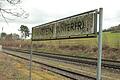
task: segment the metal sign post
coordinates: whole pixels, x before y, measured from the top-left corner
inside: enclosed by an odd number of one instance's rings
[[[100,8],[99,11],[99,30],[98,43],[98,59],[97,72],[97,80],[101,80],[101,68],[102,54],[102,31],[103,17],[103,8]]]
[[[31,38],[31,42],[30,53],[30,69],[29,76],[29,80],[32,80],[32,40]]]

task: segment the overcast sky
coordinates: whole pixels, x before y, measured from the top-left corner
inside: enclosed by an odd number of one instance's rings
[[[52,21],[66,17],[77,14],[81,13],[95,9],[99,9],[101,6],[104,10],[104,14],[103,25],[103,29],[108,28],[112,26],[120,24],[120,7],[119,9],[120,1],[118,0],[22,0],[22,3],[20,4],[23,9],[29,13],[29,17],[27,19],[19,18],[16,19],[12,21],[8,21],[9,24],[6,24],[4,21],[4,19],[1,20],[0,25],[0,32],[3,26],[4,28],[4,32],[9,33],[19,33],[18,30],[20,26],[20,25],[24,25],[28,26],[31,31],[31,29],[32,27],[48,22]]]

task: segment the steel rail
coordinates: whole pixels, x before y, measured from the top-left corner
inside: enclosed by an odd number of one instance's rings
[[[42,53],[55,56],[59,56],[68,57],[72,58],[81,59],[93,60],[97,60],[97,58],[84,57],[76,56],[67,55],[61,54],[55,54],[47,52],[34,51],[32,52],[34,52],[42,54]],[[111,62],[116,63],[120,63],[120,61],[111,60],[107,59],[102,59],[102,61]],[[20,50],[25,51],[30,51],[26,49],[27,50],[23,49],[25,50],[21,49],[17,49],[7,48],[3,47],[3,49],[15,50],[20,51]]]
[[[97,59],[93,58],[89,58],[79,57],[67,56],[55,54],[45,53],[41,52],[33,51],[33,55],[36,55],[50,58],[61,60],[68,61],[66,62],[70,61],[68,62],[74,62],[71,64],[75,64],[79,65],[79,63],[81,63],[91,65],[97,66]],[[120,61],[104,60],[106,59],[104,59],[102,63],[102,67],[103,67],[106,68],[104,67],[115,69],[120,70]],[[29,54],[29,51],[27,50],[13,49],[7,48],[3,48],[6,49],[16,51],[17,51]],[[109,64],[111,63],[116,63],[114,64]]]

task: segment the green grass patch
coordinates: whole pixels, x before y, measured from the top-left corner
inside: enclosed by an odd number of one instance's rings
[[[78,45],[88,46],[92,47],[90,46],[95,47],[97,47],[98,43],[98,37],[96,38],[85,38],[75,39],[71,39],[67,40],[69,39],[64,40],[60,40],[46,41],[41,41],[33,42],[38,45],[39,43],[39,45],[42,44],[40,45],[53,46],[57,47],[61,45],[62,45],[66,46],[65,45],[71,46]],[[108,45],[108,46],[113,48],[114,46],[116,48],[120,46],[120,33],[114,33],[108,32],[104,32],[103,35],[103,47],[104,45]]]

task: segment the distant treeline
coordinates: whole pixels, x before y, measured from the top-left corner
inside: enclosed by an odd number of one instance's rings
[[[111,32],[116,33],[120,33],[120,24],[117,26],[113,26],[107,29],[104,29],[103,32]]]
[[[15,33],[11,34],[13,33],[9,34],[8,34],[4,32],[0,33],[1,34],[0,39],[7,40],[19,40],[20,38],[18,34]]]

